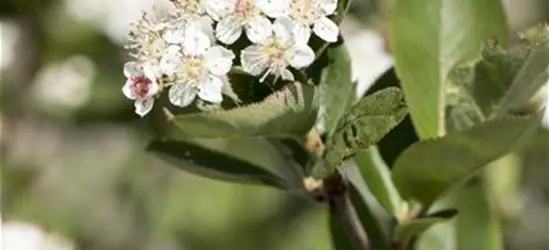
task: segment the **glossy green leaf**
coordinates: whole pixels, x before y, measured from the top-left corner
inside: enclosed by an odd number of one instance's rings
[[[329,138],[334,132],[338,122],[353,103],[355,95],[355,89],[352,81],[351,68],[351,61],[348,52],[343,43],[330,45],[320,61],[326,64],[322,69],[320,78],[321,104],[324,108],[323,118],[326,134]]]
[[[355,157],[355,162],[361,174],[361,175],[372,194],[385,209],[390,213],[394,215],[398,213],[400,205],[402,201],[392,181],[390,174],[390,169],[385,164],[376,147],[370,147],[369,149],[357,150]]]
[[[319,175],[323,175],[331,173],[346,158],[352,155],[357,149],[366,148],[376,143],[392,129],[402,121],[408,112],[402,92],[397,88],[387,88],[365,97],[355,104],[344,117],[340,120],[332,137],[328,138],[326,146],[326,152],[324,156],[326,163],[327,170],[317,170]]]
[[[303,136],[310,130],[316,120],[318,108],[318,100],[317,91],[315,87],[295,82],[288,85],[283,89],[268,96],[264,101],[246,106],[229,110],[190,114],[172,117],[170,120],[182,131],[190,136],[206,138],[254,137],[282,137]]]
[[[499,0],[426,0],[408,1],[396,1],[394,8],[392,28],[392,47],[395,57],[396,68],[411,111],[412,120],[421,139],[444,135],[444,98],[445,84],[449,71],[459,62],[476,58],[479,54],[483,40],[492,37],[500,41],[507,41],[508,32],[503,9]]]
[[[524,117],[514,117],[488,121],[474,126],[469,130],[452,132],[443,137],[419,142],[414,144],[402,153],[398,159],[392,171],[392,178],[396,187],[403,198],[416,200],[428,206],[452,186],[463,181],[485,165],[499,158],[512,151],[533,134],[539,126],[540,115]]]
[[[394,236],[394,241],[400,244],[408,245],[411,239],[421,234],[435,224],[447,221],[453,218],[457,214],[457,210],[450,209],[441,211],[428,215],[418,218],[410,220],[398,225],[395,229]]]
[[[290,185],[283,179],[277,175],[255,164],[220,151],[215,150],[201,145],[185,141],[166,140],[164,141],[157,140],[150,143],[147,150],[169,163],[183,170],[206,177],[221,180],[243,183],[268,185],[279,188],[289,188]]]

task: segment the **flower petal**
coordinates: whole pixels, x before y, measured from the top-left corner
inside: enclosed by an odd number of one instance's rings
[[[191,87],[185,83],[177,83],[170,88],[169,93],[169,99],[172,104],[176,106],[183,107],[185,107],[191,104],[194,100],[197,94],[197,90],[195,88]]]
[[[203,100],[208,101],[212,103],[221,103],[223,99],[222,94],[222,90],[224,83],[223,79],[219,77],[212,75],[208,75],[205,80],[200,86],[199,89],[198,96]]]
[[[146,63],[143,67],[143,71],[145,76],[152,82],[156,82],[157,81],[158,71],[158,67],[155,65],[150,64],[152,63]]]
[[[206,66],[211,73],[219,76],[224,75],[228,73],[232,65],[233,60],[235,57],[234,53],[230,50],[224,48],[220,46],[216,46],[209,48],[206,52],[204,56],[206,62]]]
[[[187,56],[199,56],[203,54],[211,45],[211,41],[205,32],[195,27],[190,27],[186,29],[184,42],[183,45],[183,53]]]
[[[261,15],[258,15],[248,23],[245,30],[248,38],[251,42],[256,43],[261,43],[261,42],[266,40],[272,33],[273,28],[271,22],[265,17]]]
[[[276,19],[273,25],[273,30],[276,37],[283,43],[288,43],[292,41],[293,37],[293,22],[289,19],[285,17],[281,17]]]
[[[207,12],[214,20],[219,21],[219,20],[227,15],[233,10],[236,3],[236,0],[206,0],[205,3]]]
[[[161,72],[170,76],[176,73],[177,70],[180,64],[182,55],[181,55],[179,46],[171,45],[173,46],[168,47],[168,48],[165,53],[160,60],[159,67]]]
[[[291,66],[297,69],[299,69],[310,65],[314,60],[315,56],[314,52],[310,47],[305,44],[297,44],[292,47],[292,48],[288,50],[286,54],[286,58]]]
[[[216,36],[222,43],[227,44],[232,44],[241,36],[242,32],[242,26],[238,18],[234,15],[229,15],[224,18],[217,24],[216,29]]]
[[[279,67],[277,71],[277,75],[282,76],[280,77],[284,80],[290,81],[294,81],[294,77],[291,71],[284,67]]]
[[[337,8],[337,6],[338,0],[321,0],[320,3],[322,9],[325,15],[330,15],[334,13]]]
[[[152,110],[152,109],[154,102],[154,98],[150,97],[152,98],[148,98],[140,100],[136,100],[134,104],[135,109],[135,113],[142,117],[143,117]]]
[[[135,76],[142,75],[143,73],[140,65],[136,62],[130,61],[132,62],[129,62],[125,63],[123,69],[125,77],[129,78],[133,76]]]
[[[286,16],[290,13],[291,7],[290,2],[291,4],[291,0],[255,0],[255,3],[258,8],[266,15],[272,18],[277,18],[282,16]]]
[[[241,53],[241,63],[244,71],[248,73],[256,76],[260,75],[263,71],[269,67],[269,58],[267,54],[263,51],[262,47],[255,45],[251,45],[244,49]]]
[[[133,81],[130,79],[128,79],[122,88],[122,91],[125,96],[129,99],[133,100],[137,98],[136,97],[134,94],[133,89]]]
[[[295,36],[295,40],[298,44],[299,43],[307,44],[310,38],[312,32],[310,27],[306,24],[302,22],[293,21],[293,32]]]
[[[324,40],[328,42],[336,42],[338,37],[339,29],[337,25],[331,20],[326,17],[322,17],[320,18],[314,22],[313,30],[315,34]]]
[[[184,38],[184,30],[180,27],[173,27],[168,29],[167,29],[164,31],[163,38],[167,43],[174,44],[180,44],[183,42]]]

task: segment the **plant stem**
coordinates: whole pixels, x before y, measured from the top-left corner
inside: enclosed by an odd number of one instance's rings
[[[370,250],[370,245],[368,241],[367,235],[361,223],[354,207],[347,196],[345,190],[345,184],[340,174],[337,172],[326,180],[326,189],[329,201],[330,210],[333,216],[334,216],[341,220],[356,250]]]

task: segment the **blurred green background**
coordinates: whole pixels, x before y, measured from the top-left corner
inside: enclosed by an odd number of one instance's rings
[[[326,209],[303,199],[264,187],[240,185],[215,181],[182,172],[145,153],[144,147],[152,135],[146,122],[134,115],[132,102],[124,98],[120,90],[124,80],[122,66],[126,58],[122,48],[129,23],[159,0],[1,0],[0,5],[0,87],[2,224],[3,232],[13,222],[28,223],[64,238],[76,249],[153,249],[158,250],[255,249],[331,249]],[[490,217],[497,237],[486,244],[502,244],[505,249],[530,250],[549,249],[549,124],[545,124],[534,141],[520,151],[492,164],[463,190],[450,196],[456,199],[463,218],[454,228],[444,225],[435,227],[421,240],[422,249],[442,249],[441,245],[452,244],[450,239],[436,234],[456,234],[450,230],[468,231],[467,240],[484,240],[491,235],[479,235],[468,229],[477,227],[475,219]],[[387,47],[387,26],[392,0],[354,0],[351,11],[341,28],[353,58],[353,69],[359,82],[358,92],[362,92],[382,73],[391,67],[392,59]],[[504,0],[512,30],[519,30],[549,18],[549,0]],[[459,250],[474,250],[461,243]]]

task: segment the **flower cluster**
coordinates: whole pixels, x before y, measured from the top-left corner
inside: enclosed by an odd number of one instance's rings
[[[135,101],[135,112],[142,117],[152,109],[155,97],[165,89],[169,89],[168,95],[171,104],[181,107],[188,106],[197,98],[210,103],[217,104],[222,103],[223,95],[232,93],[227,74],[233,66],[235,54],[225,47],[235,43],[243,34],[251,44],[240,52],[240,65],[245,72],[260,77],[261,82],[269,75],[286,80],[294,80],[293,73],[287,68],[301,69],[310,65],[315,57],[314,51],[307,45],[312,32],[327,42],[336,42],[338,33],[338,26],[327,17],[335,12],[338,0],[171,0],[174,9],[164,14],[155,9],[152,13],[145,13],[139,21],[133,24],[126,48],[133,60],[125,64],[124,71],[127,80],[122,90],[126,97]]]

